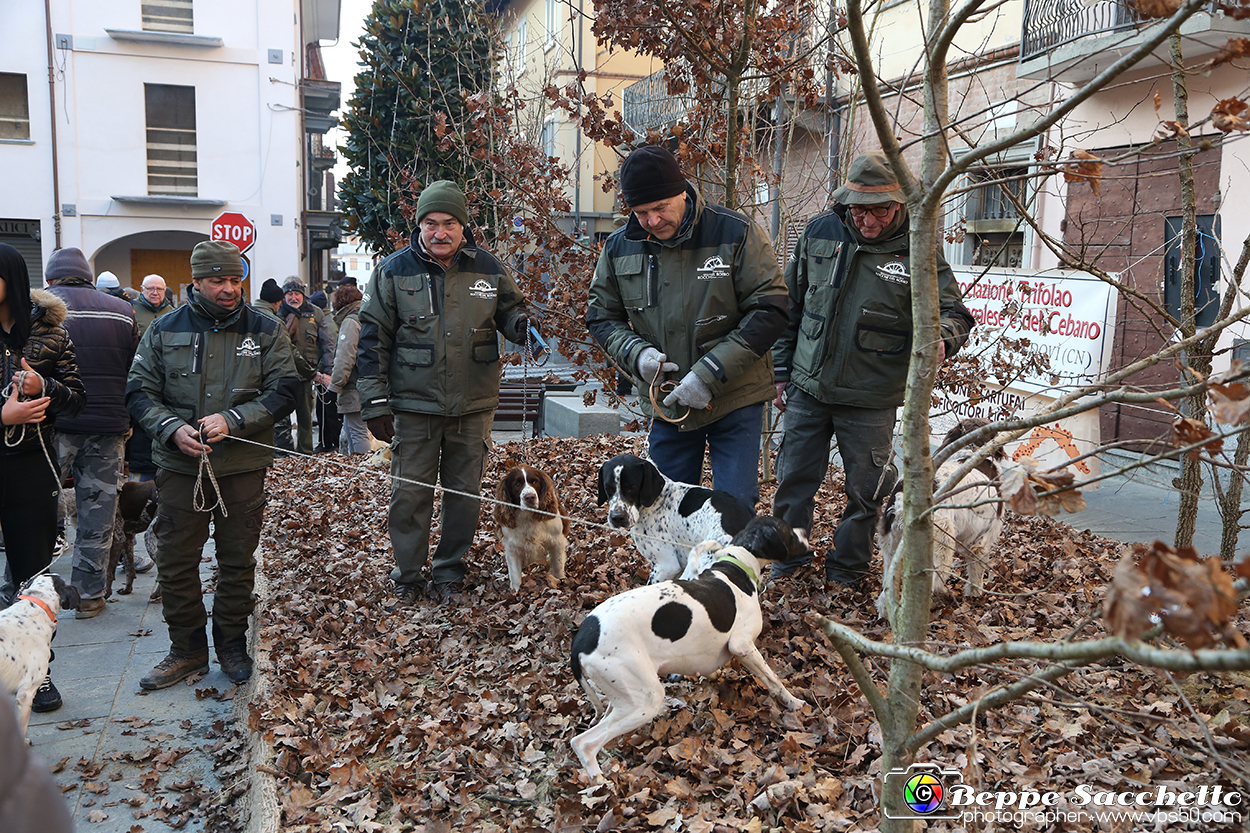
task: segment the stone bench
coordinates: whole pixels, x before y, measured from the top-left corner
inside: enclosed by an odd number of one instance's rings
[[[616,409],[597,402],[590,406],[585,405],[581,393],[573,394],[548,392],[544,400],[542,422],[545,435],[549,436],[582,438],[599,434],[619,435],[620,431],[620,416]]]

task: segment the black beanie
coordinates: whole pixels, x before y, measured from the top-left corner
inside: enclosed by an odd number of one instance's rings
[[[263,282],[259,295],[259,300],[271,303],[281,302],[284,298],[284,294],[274,278],[268,278]]]
[[[673,154],[662,146],[648,145],[633,151],[622,164],[620,175],[620,189],[624,203],[630,208],[676,196],[686,191],[687,183]]]

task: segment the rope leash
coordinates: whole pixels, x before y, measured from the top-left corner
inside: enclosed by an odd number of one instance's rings
[[[665,421],[674,424],[682,423],[693,411],[688,405],[685,413],[677,418],[671,418],[666,415],[657,401],[657,390],[662,394],[669,393],[679,385],[676,381],[670,380],[660,383],[659,378],[663,361],[658,363],[656,372],[648,387],[648,391],[654,414]]]
[[[208,446],[205,438],[201,432],[201,449],[198,472],[193,489],[192,502],[192,507],[194,511],[202,513],[210,513],[220,507],[223,518],[228,517],[228,510],[222,498],[212,465],[208,458]],[[212,485],[215,497],[215,502],[209,506],[204,491],[203,479],[206,474]]]
[[[27,401],[44,396],[46,391],[46,380],[41,375],[34,371],[20,370],[17,374],[17,382],[10,381],[0,392],[0,401],[6,401],[12,394],[15,383],[19,392],[19,401]],[[6,447],[14,448],[20,445],[25,439],[25,433],[28,425],[37,425],[37,423],[22,423],[21,425],[4,426],[4,442]],[[61,493],[61,476],[48,448],[43,431],[36,427],[35,431],[39,439],[44,455],[57,486],[57,495]],[[40,393],[36,396],[28,397],[20,391],[24,385],[26,378],[32,374],[40,380]]]
[[[384,476],[378,468],[361,464],[353,465],[319,456],[281,449],[271,445],[227,434],[226,439],[267,449],[271,451],[282,451],[289,457],[298,457],[324,464],[334,465],[358,473],[373,473],[390,478],[392,482],[399,482],[430,489],[437,492],[476,499],[484,503],[516,508],[516,505],[484,495],[471,493],[394,475],[388,472]],[[572,523],[611,533],[620,534],[627,532],[632,536],[662,543],[689,548],[696,546],[700,541],[690,542],[658,536],[640,534],[633,530],[626,530],[596,522],[526,507],[526,511],[552,518],[565,519]]]

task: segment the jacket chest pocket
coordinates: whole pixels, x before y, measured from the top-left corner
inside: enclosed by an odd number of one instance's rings
[[[429,324],[435,316],[435,312],[432,294],[433,289],[427,274],[418,274],[414,275],[398,275],[393,278],[396,309],[400,324],[421,328]]]
[[[176,332],[163,332],[161,336],[161,345],[164,362],[164,398],[166,403],[186,419],[188,413],[194,413],[199,400],[201,373],[199,350],[202,335],[198,333]]]
[[[613,270],[617,277],[622,303],[626,308],[636,310],[654,305],[654,299],[649,284],[648,255],[639,253],[613,258]]]
[[[837,279],[844,242],[827,239],[815,238],[809,240],[806,247],[805,262],[809,285],[824,283],[832,285]]]

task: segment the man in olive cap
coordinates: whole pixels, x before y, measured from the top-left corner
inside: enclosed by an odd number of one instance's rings
[[[673,154],[661,146],[645,146],[633,151],[620,168],[621,196],[631,212],[628,223],[607,238],[591,284],[587,328],[619,368],[636,376],[643,411],[654,418],[648,440],[651,457],[663,474],[678,482],[700,484],[705,450],[710,458],[715,488],[731,493],[752,509],[757,501],[763,406],[774,394],[771,348],[789,320],[785,286],[769,235],[747,216],[707,202],[685,178]],[[654,408],[646,389],[660,387],[661,408]]]
[[[273,425],[292,411],[297,377],[291,346],[280,321],[245,304],[241,282],[245,269],[237,246],[219,240],[198,243],[191,254],[192,285],[188,302],[154,321],[144,334],[130,370],[125,399],[130,414],[151,435],[160,507],[152,530],[165,618],[171,641],[169,654],[139,681],[144,690],[162,689],[209,669],[207,622],[199,571],[202,549],[212,526],[220,577],[213,598],[212,637],[219,665],[232,684],[249,680],[253,665],[247,649],[248,620],[254,606],[255,552],[263,523],[265,474],[272,461]],[[211,476],[202,468],[211,464]]]
[[[422,191],[417,204],[418,229],[407,246],[378,263],[368,281],[359,315],[360,327],[356,368],[362,415],[374,437],[394,444],[392,454],[392,492],[389,514],[389,531],[396,565],[392,575],[399,604],[411,604],[431,579],[437,600],[446,604],[459,592],[466,572],[462,560],[472,543],[479,518],[479,494],[500,386],[500,332],[513,342],[524,343],[526,330],[534,319],[517,284],[494,255],[478,247],[471,231],[465,195],[455,183],[437,180]],[[434,492],[413,482],[433,484],[437,478],[448,491],[442,495],[441,537],[431,560],[430,579],[426,575]]]
[[[857,588],[871,560],[875,524],[879,508],[897,479],[890,461],[896,410],[902,404],[913,341],[909,253],[909,223],[904,194],[882,151],[860,155],[852,162],[845,185],[833,194],[834,208],[809,221],[785,270],[791,308],[790,326],[774,347],[777,405],[785,411],[785,427],[778,469],[779,484],[774,501],[774,514],[793,526],[811,531],[815,495],[827,472],[831,439],[836,436],[845,474],[846,505],[825,560],[826,581]],[[975,320],[964,306],[955,277],[939,253],[940,326],[939,361],[956,353],[966,341]],[[773,566],[773,576],[790,574],[812,556]]]

